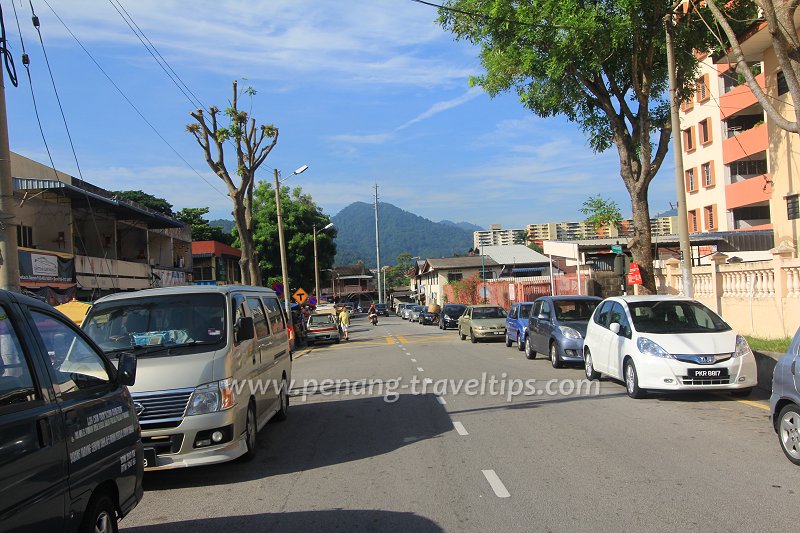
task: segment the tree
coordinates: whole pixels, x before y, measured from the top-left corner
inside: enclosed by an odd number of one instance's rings
[[[314,202],[311,196],[303,193],[299,186],[291,190],[281,187],[281,205],[287,256],[293,259],[287,263],[290,291],[302,287],[310,294],[313,290],[315,280],[313,242],[313,225],[317,228],[318,264],[320,271],[333,267],[336,250],[335,238],[337,229],[333,227],[323,232],[319,231],[329,223],[330,219]],[[255,187],[253,207],[254,225],[254,240],[259,259],[259,266],[268,282],[281,278],[281,265],[274,189],[271,183],[262,181]]]
[[[254,229],[253,196],[255,173],[277,143],[279,134],[278,128],[273,125],[256,125],[256,121],[238,107],[239,92],[236,81],[233,81],[233,97],[229,107],[221,114],[219,108],[211,106],[207,114],[201,109],[189,113],[197,122],[186,126],[187,131],[192,134],[203,151],[207,164],[225,184],[233,204],[233,215],[237,230],[242,255],[240,261],[242,280],[245,285],[262,283],[262,279],[253,238]],[[235,150],[236,160],[235,176],[238,176],[238,184],[227,168],[224,156],[224,146],[226,142]],[[252,86],[242,91],[252,98],[256,93]],[[220,119],[225,120],[226,124],[220,124]]]
[[[583,214],[587,216],[586,222],[591,225],[595,231],[603,227],[609,227],[618,228],[622,218],[618,204],[614,201],[610,199],[604,199],[599,194],[588,198],[583,202],[583,206],[580,210]]]
[[[800,107],[796,103],[800,101],[800,40],[794,18],[800,2],[781,0],[759,0],[734,2],[720,7],[715,0],[707,0],[707,6],[716,21],[721,27],[728,41],[736,72],[745,79],[749,87],[773,124],[787,132],[800,133]],[[742,51],[739,39],[739,32],[741,28],[742,15],[734,12],[734,8],[741,8],[740,4],[748,4],[751,9],[749,22],[755,22],[758,15],[754,8],[759,8],[767,24],[776,58],[784,77],[793,103],[794,121],[789,120],[777,111],[772,101],[758,84],[752,71]],[[719,42],[723,48],[729,48],[722,38],[718,36]]]
[[[235,239],[233,235],[224,231],[222,227],[210,225],[210,222],[203,217],[209,212],[209,208],[206,207],[202,208],[183,208],[174,216],[180,221],[191,226],[192,236],[192,241],[206,241],[211,240],[220,242],[231,245]]]
[[[518,231],[513,231],[513,244],[527,245],[527,235],[525,231],[522,230]]]
[[[391,288],[408,287],[410,282],[408,274],[413,265],[413,258],[410,253],[404,252],[397,256],[395,265],[391,266],[386,273],[386,287]]]
[[[150,209],[169,216],[173,216],[172,207],[174,206],[166,200],[152,195],[139,190],[128,190],[126,191],[113,191],[113,194],[119,199],[135,202]]]
[[[514,89],[524,106],[541,117],[561,115],[578,124],[588,137],[590,146],[598,153],[615,146],[618,153],[621,177],[630,195],[635,233],[630,244],[634,258],[641,266],[644,291],[655,293],[648,193],[649,186],[662,164],[668,149],[671,132],[667,86],[668,77],[663,18],[670,10],[673,0],[449,0],[439,12],[439,23],[460,39],[481,45],[480,57],[486,72],[469,80],[492,96]],[[707,49],[708,35],[696,20],[688,20],[676,28],[674,38],[676,46],[688,50]],[[691,53],[677,57],[677,76],[681,95],[687,97],[692,91],[698,61]]]

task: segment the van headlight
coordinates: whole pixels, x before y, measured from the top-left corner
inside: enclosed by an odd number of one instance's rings
[[[232,380],[227,379],[221,381],[209,383],[196,387],[189,400],[186,413],[186,416],[206,414],[224,410],[232,407],[235,402],[235,396],[232,384]]]
[[[567,326],[559,326],[558,328],[563,336],[569,339],[581,339],[582,337],[581,333],[575,329],[571,327]]]
[[[637,347],[642,354],[662,358],[672,358],[674,357],[670,354],[659,345],[650,339],[643,337],[639,337],[637,341]]]
[[[754,355],[746,339],[742,335],[737,335],[736,340],[736,348],[733,357],[740,357],[748,355],[753,356]]]

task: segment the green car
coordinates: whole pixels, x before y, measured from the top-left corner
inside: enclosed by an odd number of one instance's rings
[[[506,319],[507,313],[502,307],[494,305],[474,305],[468,307],[458,321],[458,332],[461,340],[465,340],[469,336],[472,343],[476,343],[482,339],[495,339],[500,340],[504,339],[506,331]]]

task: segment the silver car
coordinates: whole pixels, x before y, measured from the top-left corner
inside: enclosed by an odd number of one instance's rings
[[[416,305],[412,307],[411,306],[408,317],[409,321],[414,322],[419,322],[420,313],[426,308],[422,305]]]
[[[772,393],[770,398],[771,414],[773,426],[778,436],[782,450],[789,460],[796,465],[800,466],[800,367],[800,329],[798,329],[786,354],[779,359],[774,370]]]

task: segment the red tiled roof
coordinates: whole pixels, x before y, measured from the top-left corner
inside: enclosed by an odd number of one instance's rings
[[[192,241],[192,255],[212,254],[218,257],[223,255],[231,255],[237,257],[241,257],[241,251],[218,241]]]

